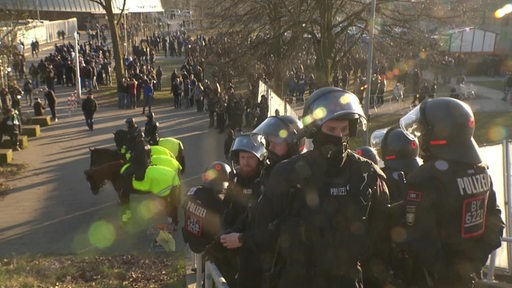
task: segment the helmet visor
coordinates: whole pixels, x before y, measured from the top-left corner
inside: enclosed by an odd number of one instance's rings
[[[400,128],[407,134],[405,135],[409,134],[417,138],[423,133],[423,128],[420,124],[421,108],[420,110],[421,105],[418,105],[412,110],[407,114],[401,118],[399,122],[400,126]]]
[[[283,121],[278,119],[274,117],[269,117],[253,130],[253,133],[259,134],[272,141],[277,143],[281,143],[285,142],[288,143],[292,142],[293,138],[292,131],[290,131],[291,127],[287,126]]]
[[[253,133],[249,134],[240,135],[235,138],[234,142],[231,148],[231,154],[233,155],[234,152],[244,151],[253,153],[259,160],[263,160],[266,153],[265,141],[262,135]],[[239,159],[231,159],[236,162]]]
[[[380,150],[382,143],[382,141],[386,132],[389,128],[388,126],[388,128],[384,128],[376,130],[371,134],[370,141],[370,145],[375,149]]]
[[[321,97],[312,102],[306,111],[308,114],[303,116],[302,121],[304,126],[306,126],[313,122],[317,122],[319,126],[323,125],[326,121],[333,119],[345,119],[349,120],[354,119],[359,119],[362,129],[366,131],[366,118],[357,97],[351,93],[346,93],[341,96],[335,95],[340,92],[336,90],[333,91],[334,97]]]

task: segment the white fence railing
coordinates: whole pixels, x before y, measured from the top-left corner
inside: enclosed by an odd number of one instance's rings
[[[229,288],[229,287],[226,281],[214,263],[206,260],[205,265],[205,288],[211,288],[215,287],[224,288]],[[215,284],[215,286],[212,285]]]

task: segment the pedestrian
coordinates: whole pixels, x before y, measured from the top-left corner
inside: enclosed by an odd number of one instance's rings
[[[401,81],[397,80],[393,89],[393,96],[397,103],[403,101],[404,91],[404,87]]]
[[[174,108],[179,109],[177,108],[181,108],[181,101],[183,81],[182,81],[180,76],[178,75],[172,83],[171,86],[171,95],[173,96]]]
[[[407,190],[404,200],[405,212],[402,219],[405,224],[403,244],[413,257],[415,271],[406,287],[451,287],[455,288],[472,287],[474,279],[481,276],[481,269],[486,263],[490,253],[501,246],[501,239],[504,227],[500,209],[497,204],[496,195],[488,170],[488,166],[483,163],[478,152],[478,147],[473,138],[475,127],[475,121],[471,108],[462,101],[451,98],[438,98],[424,101],[400,120],[400,125],[403,130],[412,135],[417,135],[423,164],[407,177]]]
[[[233,129],[228,129],[226,132],[226,137],[224,141],[224,153],[226,160],[229,160],[229,156],[231,149],[231,147],[234,141],[235,137],[235,133]]]
[[[144,96],[144,102],[142,112],[142,114],[145,114],[146,106],[148,107],[148,113],[151,113],[151,109],[154,97],[154,91],[152,83],[152,80],[150,80],[146,79],[144,82],[143,92]]]
[[[154,115],[155,116],[153,112],[148,112],[146,116],[147,120],[145,124],[144,134],[146,138],[146,139],[150,145],[158,145],[159,139],[158,132],[158,128],[159,124],[155,119]]]
[[[28,104],[31,106],[32,106],[33,98],[33,90],[32,81],[26,77],[23,85],[23,92],[26,100],[26,104]]]
[[[157,91],[161,91],[162,87],[161,85],[161,81],[163,74],[163,73],[160,66],[158,66],[155,72],[156,78],[156,85],[155,90]]]
[[[125,108],[128,109],[136,109],[137,105],[137,101],[136,97],[137,93],[137,82],[133,77],[129,77],[126,84],[127,95],[127,99]]]
[[[9,136],[11,145],[13,151],[20,151],[21,149],[19,146],[19,136],[21,133],[21,119],[19,115],[17,110],[13,108],[9,108],[8,113],[4,118],[3,121],[3,126],[4,124],[6,134]],[[1,143],[1,138],[0,141]]]
[[[201,83],[199,82],[198,82],[195,87],[193,91],[192,96],[194,99],[196,106],[196,111],[199,112],[203,112],[203,104],[202,106],[203,100],[203,87]]]
[[[45,107],[41,101],[39,97],[35,97],[33,107],[34,112],[34,116],[43,116],[44,114]]]
[[[11,107],[11,98],[9,94],[9,92],[6,87],[2,87],[0,90],[0,100],[1,104],[2,112],[4,115],[8,113],[8,111]]]
[[[504,90],[504,95],[501,100],[506,102],[509,101],[509,97],[512,92],[512,74],[509,74],[506,79],[505,81]]]
[[[134,104],[130,103],[128,99],[128,88],[127,86],[128,78],[124,77],[126,78],[120,79],[117,82],[118,106],[118,109],[124,109]],[[126,105],[128,101],[129,105]],[[132,78],[129,79],[132,80]]]
[[[45,105],[47,104],[50,110],[51,110],[52,118],[53,121],[56,122],[58,121],[56,110],[57,100],[57,98],[54,91],[49,89],[44,89],[46,90],[44,94],[45,98]]]
[[[82,111],[84,115],[85,119],[86,125],[90,131],[93,131],[93,119],[94,115],[97,110],[97,103],[93,96],[91,89],[87,92],[87,96],[82,103]]]
[[[276,260],[270,274],[279,287],[362,287],[363,280],[368,287],[384,287],[389,279],[387,263],[387,257],[389,249],[389,239],[385,215],[389,201],[383,173],[374,163],[357,155],[348,149],[348,142],[351,137],[355,137],[359,121],[365,126],[366,118],[356,95],[336,87],[327,87],[316,90],[305,102],[302,120],[304,127],[303,131],[306,138],[313,139],[314,149],[279,163],[273,170],[257,207],[267,207],[266,216],[270,224],[266,230],[268,241],[277,243]]]

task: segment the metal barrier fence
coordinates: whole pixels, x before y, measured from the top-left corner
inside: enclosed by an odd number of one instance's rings
[[[218,269],[215,264],[209,261],[205,261],[205,288],[219,287],[220,288],[229,288],[229,287],[226,281]],[[215,284],[215,286],[212,285]]]

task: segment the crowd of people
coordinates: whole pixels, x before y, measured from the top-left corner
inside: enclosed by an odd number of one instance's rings
[[[426,99],[401,119],[399,125],[372,133],[372,149],[357,149],[357,154],[348,148],[349,141],[366,120],[357,96],[340,88],[327,87],[316,90],[305,102],[302,121],[290,116],[270,116],[249,133],[241,133],[235,137],[228,153],[230,163],[215,160],[203,173],[203,184],[193,188],[188,192],[183,205],[186,222],[182,233],[192,251],[215,263],[230,287],[471,287],[481,276],[481,270],[491,252],[500,247],[504,225],[487,166],[482,162],[473,138],[475,123],[471,108],[462,101],[451,98]],[[314,146],[311,151],[304,151],[305,138],[312,139]],[[375,151],[379,151],[384,167],[378,166]]]
[[[482,163],[473,136],[475,122],[471,109],[464,103],[454,98],[435,98],[435,83],[421,85],[420,71],[415,70],[410,73],[415,108],[400,120],[400,126],[372,134],[372,143],[383,160],[384,166],[379,168],[376,154],[366,159],[362,149],[356,154],[349,149],[349,139],[355,137],[358,127],[365,127],[366,118],[361,106],[366,85],[364,77],[353,80],[356,93],[346,92],[351,78],[348,72],[356,69],[347,68],[334,72],[333,86],[315,90],[315,77],[299,67],[288,73],[288,98],[305,103],[301,120],[285,115],[269,116],[267,96],[258,94],[259,81],[269,82],[265,75],[258,73],[250,83],[248,95],[237,95],[232,79],[221,73],[212,81],[205,80],[206,53],[220,53],[217,39],[193,38],[179,32],[165,37],[154,34],[132,47],[134,57],[124,57],[127,77],[117,82],[118,109],[134,109],[141,106],[147,121],[143,133],[132,117],[125,120],[129,137],[126,147],[127,159],[133,165],[122,173],[126,183],[121,198],[123,209],[127,209],[132,178],[143,179],[145,170],[149,165],[150,144],[158,143],[158,123],[152,110],[153,93],[161,88],[163,76],[160,66],[155,68],[155,53],[164,50],[165,56],[187,55],[183,65],[170,76],[171,92],[175,109],[195,108],[199,112],[208,111],[209,127],[223,132],[228,129],[230,137],[225,154],[230,163],[215,161],[202,173],[203,184],[190,190],[184,202],[185,221],[183,235],[191,250],[216,263],[230,287],[450,287],[470,287],[480,274],[489,254],[500,246],[504,226],[486,165]],[[38,98],[26,97],[40,115],[46,104],[51,108],[53,121],[57,121],[55,85],[75,85],[73,44],[55,45],[55,52],[31,67],[23,89],[28,95],[45,83],[45,105]],[[93,117],[98,107],[92,93],[100,85],[111,85],[110,75],[111,51],[104,43],[88,41],[79,46],[83,59],[80,67],[81,83],[88,92],[82,106],[87,128],[93,131]],[[19,113],[21,90],[14,80],[9,88],[0,90],[0,98],[6,114],[5,122],[10,137],[16,137],[22,129]],[[382,105],[386,88],[386,79],[378,68],[371,80],[371,105]],[[403,99],[405,80],[399,80],[394,93],[396,100]],[[305,139],[312,139],[313,149],[305,152]],[[251,132],[239,134],[242,128]]]

